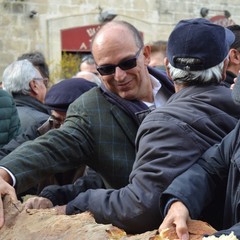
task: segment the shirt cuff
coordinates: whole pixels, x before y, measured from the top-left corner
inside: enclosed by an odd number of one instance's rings
[[[12,179],[13,185],[12,183],[13,188],[16,184],[16,179],[14,175],[6,168],[1,166],[0,169],[3,169],[9,174]]]
[[[169,209],[174,202],[179,201],[181,201],[177,198],[170,198],[166,204],[165,208],[164,209],[164,213],[163,211],[165,217],[167,214]]]

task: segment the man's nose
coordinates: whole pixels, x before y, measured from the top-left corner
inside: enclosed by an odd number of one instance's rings
[[[114,77],[116,81],[120,81],[124,79],[126,76],[126,71],[121,69],[120,67],[116,67],[115,70],[115,72]]]

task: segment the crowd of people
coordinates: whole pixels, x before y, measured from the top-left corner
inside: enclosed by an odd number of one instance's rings
[[[169,36],[161,63],[153,63],[153,46],[144,43],[141,33],[130,22],[113,20],[104,24],[92,38],[91,53],[83,57],[78,73],[70,79],[61,80],[49,88],[49,70],[43,54],[39,52],[25,53],[4,69],[2,80],[2,88],[0,92],[6,100],[2,104],[9,114],[0,119],[0,196],[0,227],[4,225],[3,197],[8,194],[14,202],[28,194],[34,195],[23,203],[26,208],[55,208],[61,214],[75,214],[90,211],[98,223],[110,223],[132,234],[160,228],[159,230],[174,226],[180,239],[189,240],[187,221],[192,218],[206,221],[218,230],[214,235],[229,234],[232,230],[236,236],[240,238],[240,214],[239,209],[240,169],[239,146],[240,90],[238,82],[234,84],[240,68],[240,26],[235,25],[224,28],[203,18],[180,20]]]

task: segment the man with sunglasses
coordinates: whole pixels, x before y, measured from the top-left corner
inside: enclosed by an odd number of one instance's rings
[[[182,28],[178,28],[168,43],[168,60],[172,65],[166,64],[168,73],[174,81],[177,92],[164,104],[169,95],[171,85],[161,72],[147,67],[150,59],[150,46],[144,46],[139,32],[129,23],[115,21],[109,22],[100,29],[93,40],[92,51],[98,70],[102,76],[103,86],[89,91],[83,95],[71,105],[65,122],[59,130],[52,130],[43,136],[14,152],[1,161],[0,177],[0,192],[2,196],[9,193],[14,200],[14,189],[7,182],[13,185],[17,191],[23,191],[29,184],[39,181],[43,176],[77,167],[82,163],[87,164],[101,175],[107,189],[89,189],[83,192],[73,185],[69,188],[57,188],[53,186],[47,188],[40,194],[41,198],[35,198],[28,207],[39,207],[61,205],[55,208],[68,214],[73,214],[90,211],[98,223],[110,223],[130,233],[138,233],[157,228],[162,220],[159,209],[159,200],[161,193],[170,183],[173,178],[192,165],[207,148],[219,141],[229,132],[233,129],[240,115],[240,109],[234,106],[231,96],[231,90],[220,85],[226,73],[227,54],[234,37],[230,32],[219,26],[209,25],[209,21],[196,19],[184,24]],[[135,163],[134,140],[138,129],[136,143],[137,151]],[[202,48],[198,48],[200,36],[204,33]],[[144,118],[144,113],[152,108],[156,108]],[[216,66],[209,73],[204,70]],[[139,123],[143,120],[138,131]]]
[[[102,86],[94,88],[85,93],[70,106],[64,124],[58,129],[50,131],[31,142],[24,144],[1,160],[1,174],[0,195],[10,194],[14,200],[15,190],[8,182],[14,186],[19,194],[34,185],[44,178],[56,173],[80,167],[82,163],[86,164],[100,174],[107,189],[87,190],[84,194],[83,207],[77,211],[85,211],[94,208],[99,209],[98,200],[95,195],[91,196],[91,191],[97,191],[98,196],[108,196],[113,189],[119,189],[127,185],[135,158],[135,139],[138,128],[143,118],[151,109],[162,106],[174,92],[173,84],[167,77],[164,71],[148,68],[148,64],[150,60],[150,47],[143,44],[142,36],[136,28],[129,23],[112,21],[106,24],[98,31],[92,43],[92,52],[102,80]],[[0,200],[0,227],[3,223],[3,209]],[[92,199],[92,204],[88,205],[88,200]],[[123,215],[129,214],[124,211]],[[143,231],[149,227],[143,229],[138,231]],[[121,214],[120,210],[117,214]]]
[[[170,36],[168,43],[168,52],[165,64],[168,75],[173,79],[176,91],[169,99],[165,105],[155,109],[144,118],[138,130],[136,141],[136,158],[127,185],[119,189],[99,189],[80,192],[75,185],[62,187],[50,186],[44,189],[38,198],[30,199],[26,207],[40,208],[44,206],[61,206],[56,208],[70,215],[84,211],[90,211],[98,223],[110,223],[130,233],[138,233],[157,228],[162,220],[159,208],[159,201],[161,194],[174,178],[190,167],[202,154],[208,148],[215,143],[220,142],[222,138],[234,128],[240,116],[240,108],[232,101],[231,90],[222,85],[222,81],[226,75],[226,67],[228,63],[228,53],[230,45],[234,39],[233,33],[220,26],[211,23],[204,19],[190,19],[179,23]],[[151,100],[143,94],[148,87],[146,80],[143,84],[144,90],[137,80],[131,83],[133,73],[138,75],[135,68],[140,70],[139,74],[143,73],[137,64],[134,68],[126,70],[129,66],[133,66],[142,60],[147,64],[143,56],[148,56],[148,47],[134,46],[133,54],[125,59],[121,57],[121,61],[110,61],[108,56],[101,55],[108,49],[102,49],[97,43],[93,42],[93,54],[99,71],[102,75],[102,80],[107,88],[127,98],[131,98],[135,94],[143,95],[145,103],[151,107]],[[110,43],[101,35],[97,35],[100,44],[106,43],[115,57],[121,56],[126,50],[123,45],[119,46],[122,51],[117,51],[114,47],[117,43]],[[115,79],[119,80],[116,85],[109,73],[114,73]],[[112,28],[103,32],[112,35]],[[126,78],[127,72],[132,74]],[[136,84],[136,88],[132,88],[132,84]],[[108,140],[107,144],[112,147]],[[201,38],[201,45],[198,44]]]

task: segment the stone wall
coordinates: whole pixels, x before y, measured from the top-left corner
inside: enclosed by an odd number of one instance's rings
[[[104,10],[114,10],[117,15],[116,19],[129,21],[144,33],[144,39],[146,43],[151,41],[162,40],[166,40],[174,26],[180,19],[189,18],[200,17],[200,8],[205,7],[210,9],[208,17],[216,15],[222,15],[224,10],[229,11],[235,23],[240,23],[240,7],[239,0],[217,0],[213,1],[207,0],[0,0],[0,74],[1,76],[4,68],[21,54],[25,52],[36,50],[42,51],[46,57],[51,69],[59,63],[61,59],[61,45],[60,30],[75,27],[94,24],[99,24],[99,16],[100,8]],[[32,14],[34,10],[36,14]]]

